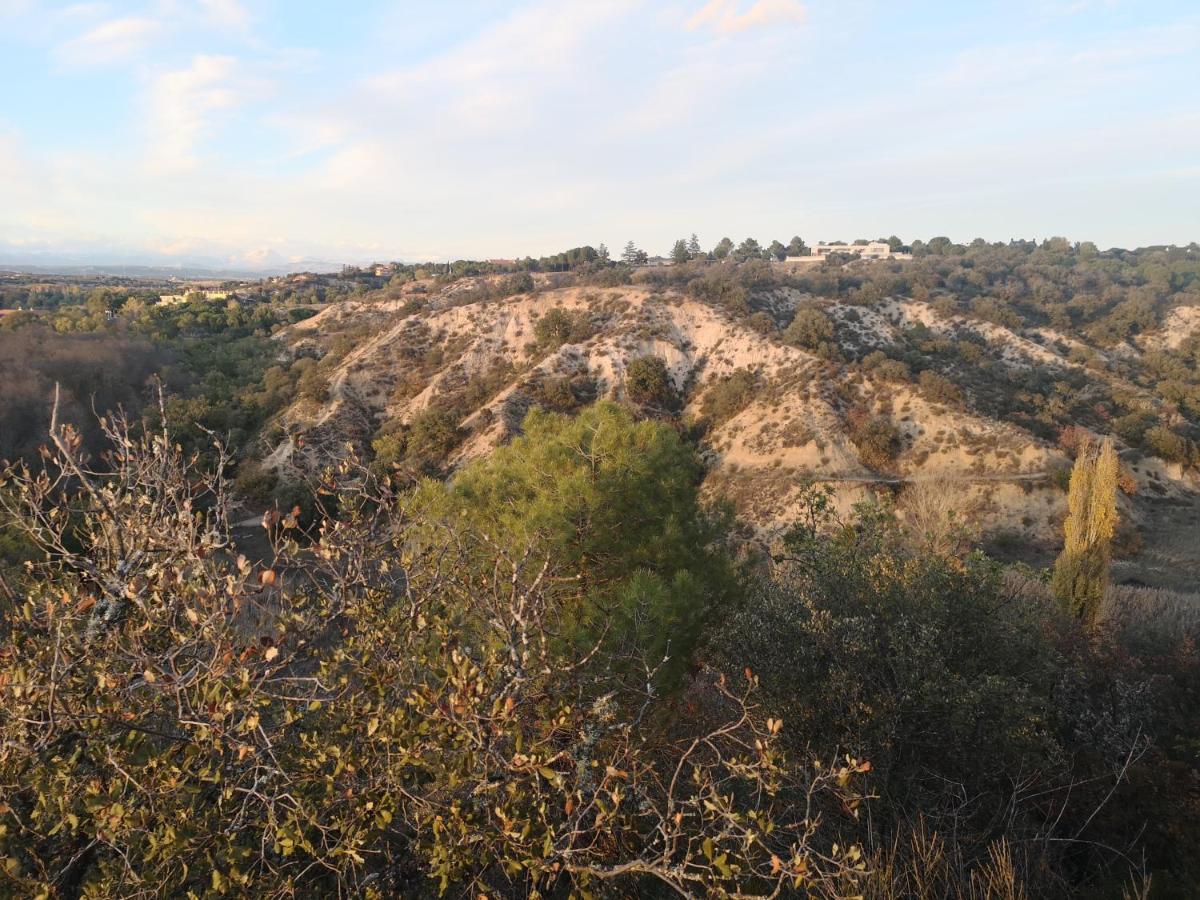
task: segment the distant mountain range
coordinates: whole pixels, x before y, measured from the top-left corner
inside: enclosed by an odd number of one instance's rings
[[[177,278],[188,279],[211,278],[259,278],[302,271],[335,272],[341,269],[343,263],[319,258],[287,258],[273,256],[252,264],[231,262],[217,257],[199,256],[175,258],[171,257],[135,256],[125,252],[86,251],[82,252],[30,251],[4,246],[0,242],[0,271],[55,275],[101,275],[138,278]]]

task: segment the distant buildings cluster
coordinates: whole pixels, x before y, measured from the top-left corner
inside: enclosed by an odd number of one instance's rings
[[[908,260],[913,258],[911,253],[893,250],[888,243],[881,241],[872,241],[861,243],[817,243],[806,256],[788,256],[781,263],[785,265],[811,265],[816,264],[836,254],[855,256],[863,259],[878,260]]]
[[[826,257],[835,253],[851,254],[870,259],[911,258],[911,254],[896,253],[887,242],[875,241],[863,244],[819,243],[812,249],[812,255],[819,257]]]
[[[195,295],[199,294],[205,299],[211,301],[222,300],[226,299],[230,296],[230,292],[226,291],[212,290],[194,290],[184,293],[164,294],[159,296],[159,303],[163,305],[171,305],[183,303]]]

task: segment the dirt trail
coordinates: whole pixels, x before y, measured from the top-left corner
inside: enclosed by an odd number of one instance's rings
[[[1042,481],[1050,477],[1048,472],[1028,473],[963,475],[884,476],[848,475],[842,476],[827,474],[812,476],[811,480],[815,482],[828,483],[900,484],[909,484],[926,482],[943,483],[1026,483]]]

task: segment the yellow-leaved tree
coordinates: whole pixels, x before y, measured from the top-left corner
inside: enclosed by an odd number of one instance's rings
[[[1118,519],[1116,495],[1119,473],[1119,462],[1111,438],[1107,438],[1097,447],[1092,445],[1081,448],[1070,477],[1064,547],[1056,562],[1052,582],[1053,591],[1069,611],[1089,625],[1094,623],[1099,613],[1108,581],[1111,545]]]

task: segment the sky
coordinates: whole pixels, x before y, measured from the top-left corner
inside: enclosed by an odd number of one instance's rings
[[[407,2],[299,0],[139,0],[73,3],[0,0],[0,257],[263,267],[314,259],[341,262],[535,256],[585,244],[621,247],[629,239],[655,254],[695,231],[707,247],[722,238],[841,240],[887,236],[1002,240],[1060,235],[1123,248],[1200,240],[1200,8],[1194,0],[1029,0],[895,3],[864,0],[604,0]]]

